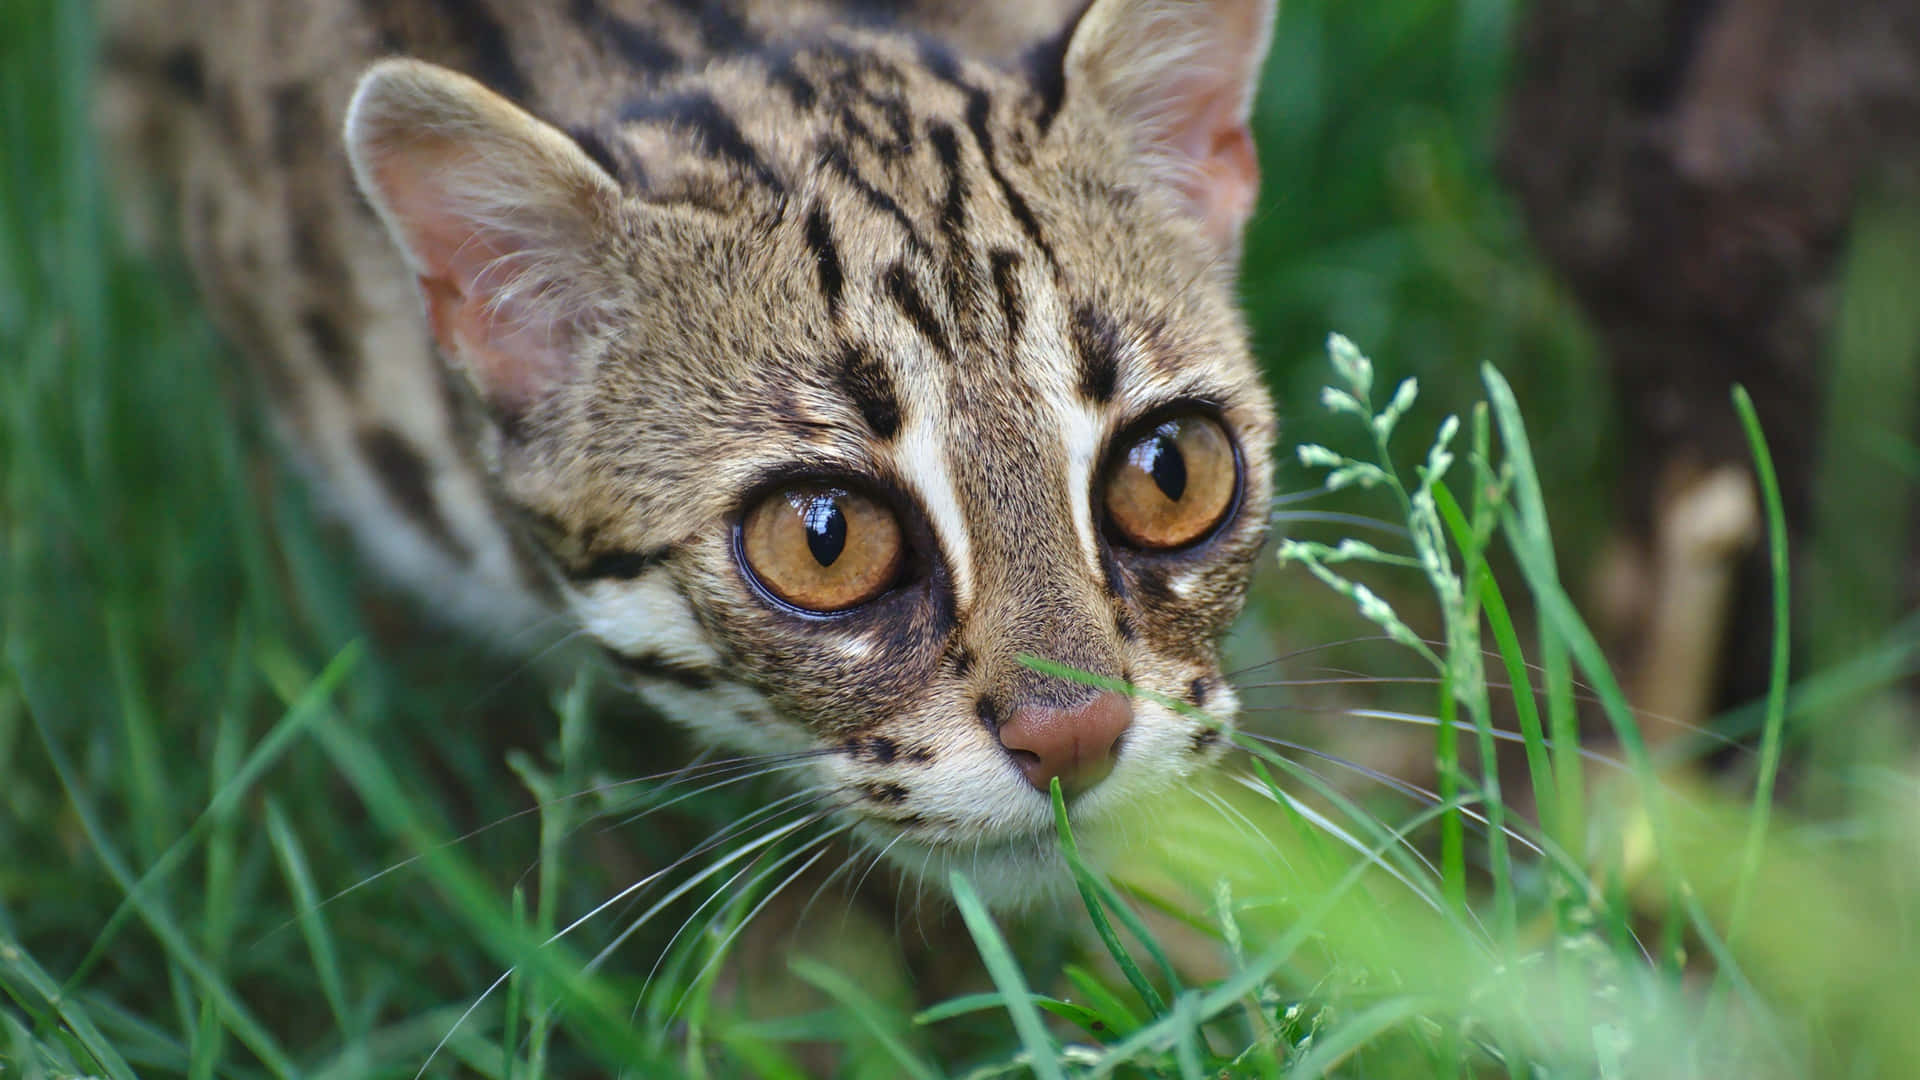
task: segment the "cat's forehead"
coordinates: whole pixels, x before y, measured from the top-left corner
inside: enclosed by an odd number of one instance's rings
[[[586,141],[631,193],[646,238],[628,253],[638,289],[589,392],[575,400],[595,462],[625,461],[604,518],[648,521],[665,533],[698,530],[774,475],[802,471],[870,476],[915,489],[932,512],[988,546],[1012,544],[1011,530],[1064,516],[1103,442],[1129,421],[1176,402],[1199,402],[1242,417],[1252,439],[1263,438],[1265,403],[1233,304],[1230,273],[1127,173],[1126,153],[1103,132],[1077,129],[1043,79],[955,59],[915,38],[851,31],[775,51],[731,59],[649,90]]]

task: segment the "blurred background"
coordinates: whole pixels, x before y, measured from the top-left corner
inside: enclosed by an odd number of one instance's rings
[[[1418,378],[1422,404],[1395,450],[1415,462],[1440,419],[1482,399],[1482,364],[1511,378],[1534,441],[1563,573],[1642,708],[1665,719],[1648,730],[1738,782],[1752,763],[1691,729],[1750,737],[1767,679],[1772,600],[1746,446],[1728,397],[1734,381],[1749,387],[1779,468],[1794,556],[1791,799],[1842,813],[1858,774],[1818,764],[1867,760],[1910,773],[1913,729],[1903,684],[1913,667],[1915,420],[1920,349],[1920,5],[1906,0],[1642,0],[1285,0],[1256,120],[1265,187],[1246,245],[1244,302],[1282,410],[1283,492],[1310,492],[1318,483],[1284,452],[1299,441],[1359,449],[1318,405],[1328,332],[1343,332],[1374,358],[1382,382]],[[212,1059],[357,1073],[345,1045],[417,1061],[501,965],[445,923],[445,880],[380,874],[414,852],[342,761],[384,769],[445,835],[512,818],[533,796],[685,756],[671,735],[598,743],[594,769],[559,739],[549,682],[436,633],[371,582],[272,452],[237,364],[200,315],[177,252],[133,253],[118,230],[88,116],[94,43],[87,5],[63,0],[0,0],[0,841],[0,1046],[91,1044],[57,1000],[80,1002],[97,1037],[153,1075],[183,1075]],[[1431,744],[1321,716],[1322,699],[1380,704],[1431,692],[1385,681],[1422,671],[1404,652],[1364,642],[1280,669],[1321,689],[1248,679],[1252,720],[1417,775]],[[1372,634],[1345,599],[1271,563],[1229,648],[1237,668]],[[658,864],[750,805],[724,793],[640,834],[590,834],[561,909],[578,909],[635,868]],[[1293,536],[1374,538],[1383,506],[1359,495],[1283,501],[1282,527]],[[531,818],[462,843],[479,881],[507,895],[541,842]],[[312,751],[303,732],[324,720],[363,740],[364,758]],[[1394,600],[1429,637],[1440,624],[1412,589]]]

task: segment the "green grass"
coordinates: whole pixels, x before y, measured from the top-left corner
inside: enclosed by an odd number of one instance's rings
[[[1267,198],[1249,241],[1248,302],[1289,421],[1288,488],[1342,479],[1315,511],[1383,515],[1406,531],[1363,548],[1327,525],[1266,572],[1234,652],[1262,664],[1294,643],[1385,635],[1356,655],[1378,678],[1344,690],[1342,724],[1394,728],[1388,709],[1424,721],[1432,779],[1368,776],[1299,729],[1256,722],[1215,782],[1166,802],[1110,877],[1088,870],[1062,809],[1059,834],[1085,912],[1070,913],[1077,937],[990,916],[958,878],[950,934],[967,989],[942,1002],[915,1001],[900,956],[914,927],[847,916],[792,961],[754,941],[785,881],[825,851],[777,781],[742,788],[718,762],[681,776],[637,781],[690,755],[617,735],[636,722],[585,679],[556,688],[390,614],[278,465],[235,364],[197,313],[177,263],[132,256],[115,231],[86,117],[92,34],[83,5],[0,1],[0,670],[0,1077],[646,1076],[1892,1076],[1920,1074],[1915,780],[1908,761],[1844,730],[1859,701],[1901,715],[1889,686],[1914,667],[1917,628],[1873,595],[1865,624],[1837,600],[1819,618],[1847,634],[1812,651],[1824,667],[1791,684],[1784,664],[1788,586],[1777,495],[1768,488],[1779,645],[1770,696],[1720,724],[1753,740],[1717,777],[1649,755],[1563,576],[1582,564],[1605,511],[1595,377],[1578,327],[1525,251],[1485,163],[1511,6],[1486,0],[1288,3],[1260,113]],[[1901,293],[1908,208],[1875,206],[1849,282],[1848,372],[1906,340],[1869,314]],[[1840,445],[1824,473],[1829,534],[1863,506],[1903,496],[1914,451],[1900,439]],[[1322,410],[1329,324],[1392,360],[1392,379],[1341,345]],[[1581,758],[1582,708],[1614,727],[1610,764]],[[729,839],[655,879],[648,873],[714,836]],[[631,887],[630,901],[574,930],[573,920]],[[1500,743],[1514,767],[1488,772]]]

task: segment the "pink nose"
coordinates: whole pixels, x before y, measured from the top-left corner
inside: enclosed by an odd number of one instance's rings
[[[1107,690],[1079,707],[1064,709],[1030,705],[1020,707],[998,730],[998,738],[1033,787],[1047,793],[1052,779],[1059,778],[1064,794],[1070,795],[1091,788],[1110,773],[1121,739],[1133,719],[1128,697]]]

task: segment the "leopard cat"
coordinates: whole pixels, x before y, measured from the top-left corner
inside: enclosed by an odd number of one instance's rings
[[[376,565],[447,618],[519,649],[558,622],[584,632],[647,703],[717,750],[804,760],[803,782],[839,794],[843,821],[905,871],[936,882],[963,866],[990,903],[1014,909],[1057,888],[1051,782],[1092,844],[1221,756],[1238,707],[1217,656],[1268,530],[1273,416],[1235,299],[1241,235],[1258,186],[1248,115],[1273,18],[1273,0],[1110,0],[1003,3],[741,0],[138,0],[104,12],[109,76],[101,107],[116,140],[173,195],[187,250],[215,320],[249,358],[285,442]],[[1043,670],[1036,657],[1106,681]]]

